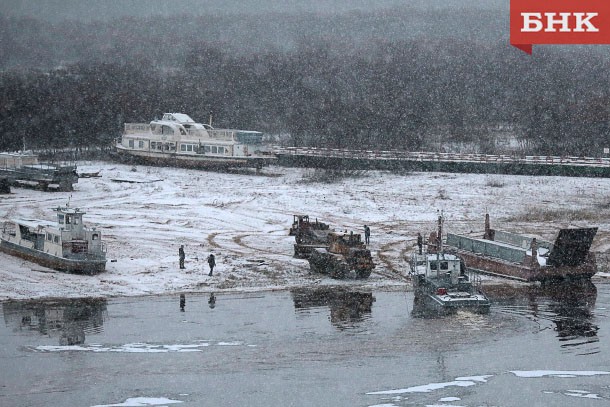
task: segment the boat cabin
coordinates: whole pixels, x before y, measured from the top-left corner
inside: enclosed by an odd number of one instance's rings
[[[439,280],[444,279],[451,283],[451,285],[457,285],[462,280],[466,280],[463,271],[461,259],[455,255],[444,253],[429,253],[425,254],[413,254],[411,260],[411,273],[417,275],[421,275],[426,278]]]

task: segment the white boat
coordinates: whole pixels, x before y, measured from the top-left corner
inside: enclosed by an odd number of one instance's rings
[[[460,309],[469,310],[479,313],[488,313],[490,309],[490,301],[479,289],[479,284],[473,281],[477,276],[473,274],[467,274],[465,264],[461,258],[453,254],[445,253],[442,247],[442,217],[439,216],[438,225],[439,223],[438,234],[432,234],[425,253],[412,253],[410,264],[410,270],[416,299],[422,306],[434,312],[443,314],[452,313]]]
[[[67,206],[54,209],[57,213],[57,222],[50,222],[42,220],[18,219],[5,222],[0,239],[0,251],[58,270],[75,273],[92,274],[104,272],[106,263],[106,251],[101,232],[95,228],[89,228],[84,225],[82,219],[85,212]]]
[[[180,113],[165,113],[161,120],[154,120],[149,123],[125,123],[124,133],[116,146],[116,150],[119,155],[149,164],[193,168],[220,168],[243,167],[261,168],[276,160],[270,148],[263,143],[263,133],[256,131],[225,129],[215,129],[210,125],[196,122],[187,115]]]

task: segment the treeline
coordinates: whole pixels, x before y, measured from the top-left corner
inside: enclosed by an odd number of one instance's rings
[[[108,145],[121,133],[124,122],[147,122],[167,111],[184,112],[199,121],[207,121],[211,113],[215,127],[245,128],[285,135],[290,145],[413,150],[430,148],[431,140],[476,142],[493,152],[493,145],[487,143],[493,128],[501,125],[510,129],[529,153],[598,156],[610,143],[610,96],[609,57],[594,47],[536,47],[533,58],[509,46],[506,39],[443,38],[397,38],[386,33],[379,37],[359,35],[357,39],[346,38],[348,22],[367,20],[370,16],[335,17],[334,24],[341,22],[345,30],[324,31],[324,36],[305,31],[288,47],[249,47],[245,41],[241,50],[218,39],[204,41],[194,33],[188,42],[175,37],[118,36],[112,52],[98,56],[73,57],[74,61],[52,68],[29,64],[33,69],[5,69],[0,76],[0,151],[20,149],[24,143],[30,148],[46,148]],[[92,27],[84,25],[80,29],[72,27],[74,38]],[[163,46],[144,49],[163,37]],[[96,23],[108,31],[112,23]],[[134,20],[133,26],[140,27],[142,20]],[[311,16],[313,26],[322,23]]]

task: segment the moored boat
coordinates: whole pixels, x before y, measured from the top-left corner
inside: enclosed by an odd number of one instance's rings
[[[485,231],[482,238],[476,238],[448,233],[446,243],[449,250],[464,259],[469,270],[526,281],[534,281],[547,282],[557,280],[568,280],[588,279],[594,275],[597,271],[595,256],[589,251],[597,231],[597,227],[585,228],[570,228],[560,229],[555,242],[551,243],[529,236],[492,229],[490,225],[488,213],[485,219]]]
[[[486,295],[480,291],[480,280],[475,281],[475,276],[468,274],[461,258],[457,255],[444,252],[442,244],[442,216],[439,216],[439,223],[438,234],[432,234],[432,238],[425,252],[412,254],[410,261],[410,271],[416,300],[423,304],[429,309],[440,314],[448,314],[453,313],[460,309],[473,311],[477,313],[488,313],[490,309],[490,302]]]
[[[116,146],[116,150],[119,156],[125,157],[148,164],[193,168],[210,169],[219,169],[239,167],[261,168],[275,161],[275,157],[270,149],[263,142],[263,133],[256,131],[228,129],[215,129],[211,125],[196,122],[186,114],[178,113],[165,113],[161,120],[154,120],[149,123],[125,123],[124,133]]]
[[[76,208],[67,207],[56,207],[57,218],[56,222],[27,219],[18,219],[5,222],[0,239],[0,250],[6,253],[23,258],[49,268],[73,273],[92,274],[104,272],[106,263],[106,249],[101,232],[95,228],[88,228],[83,223],[83,217],[85,213]]]

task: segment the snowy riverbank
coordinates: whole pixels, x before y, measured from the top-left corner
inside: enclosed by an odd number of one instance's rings
[[[406,272],[405,256],[413,249],[417,232],[428,233],[435,229],[436,210],[442,210],[446,218],[445,230],[456,232],[482,231],[485,212],[490,212],[493,228],[533,233],[550,240],[559,228],[567,226],[599,226],[593,249],[602,259],[610,246],[610,179],[426,173],[399,174],[372,172],[331,183],[312,182],[313,170],[275,167],[265,168],[262,175],[222,173],[99,162],[79,162],[79,172],[100,172],[101,178],[81,178],[72,193],[51,193],[15,188],[10,195],[0,196],[0,218],[24,217],[53,220],[52,208],[68,203],[87,212],[84,222],[103,231],[108,249],[107,271],[97,276],[72,275],[56,272],[4,254],[0,254],[0,300],[49,297],[126,296],[198,291],[256,291],[325,284],[352,284],[373,288],[404,288],[406,280],[392,277]],[[304,213],[330,224],[334,228],[362,233],[365,223],[371,227],[371,248],[377,268],[367,281],[337,281],[309,273],[308,261],[292,258],[294,238],[287,234],[294,213]],[[209,277],[206,256],[215,253],[217,265],[214,276]],[[183,244],[186,252],[186,271],[178,268],[178,247]]]

